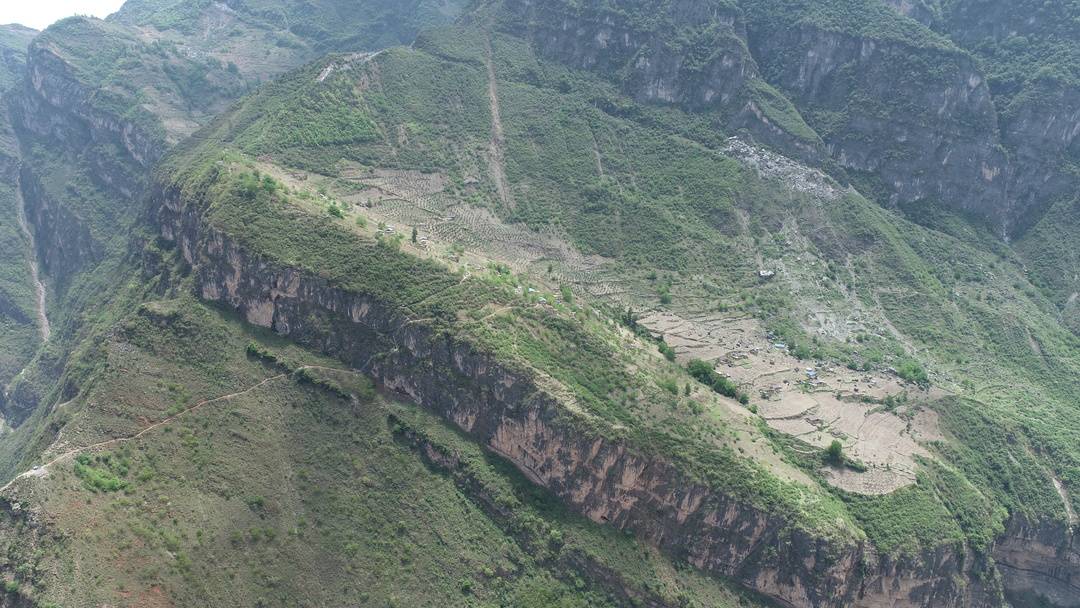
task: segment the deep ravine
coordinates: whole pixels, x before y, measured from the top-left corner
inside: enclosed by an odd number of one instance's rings
[[[27,240],[28,254],[27,258],[32,281],[35,287],[36,295],[36,305],[39,327],[43,342],[48,342],[51,334],[51,328],[47,314],[46,303],[46,288],[40,277],[37,259],[37,252],[33,233],[27,221],[25,203],[21,189],[21,178],[16,184],[15,190],[17,199],[17,217],[19,226]]]

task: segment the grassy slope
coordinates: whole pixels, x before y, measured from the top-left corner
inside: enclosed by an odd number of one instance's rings
[[[128,2],[114,18],[107,20],[78,17],[65,19],[49,27],[35,44],[55,53],[70,66],[83,87],[96,91],[90,102],[102,110],[137,125],[145,135],[173,144],[228,107],[229,103],[259,83],[330,50],[367,50],[409,41],[419,27],[442,24],[453,18],[459,10],[454,0],[405,3],[327,1],[301,9],[283,2],[244,2],[238,12],[208,1],[192,2]]]
[[[735,449],[748,435],[758,442],[757,432],[710,395],[698,391],[689,398],[669,395],[656,382],[667,375],[688,383],[686,372],[661,359],[653,346],[640,343],[595,315],[589,306],[537,307],[528,294],[517,293],[495,270],[466,280],[436,263],[416,258],[353,230],[349,223],[329,216],[323,207],[310,208],[297,196],[265,176],[260,180],[236,153],[222,155],[216,142],[199,147],[184,170],[168,164],[163,170],[194,200],[204,197],[209,206],[206,221],[276,263],[302,268],[347,288],[376,296],[403,314],[473,342],[498,355],[506,365],[538,371],[554,379],[569,396],[565,418],[584,432],[627,438],[643,448],[684,462],[694,475],[718,488],[787,515],[794,525],[844,537],[857,536],[835,501],[818,489],[783,479],[793,474],[778,463],[769,468],[736,456]]]
[[[161,36],[151,43],[136,30],[117,23],[82,17],[72,17],[50,25],[35,42],[35,46],[48,49],[71,67],[73,76],[88,90],[97,91],[90,101],[99,109],[135,125],[146,135],[161,141],[181,133],[189,133],[210,116],[223,110],[228,102],[248,90],[257,75],[243,73],[209,52],[194,54],[170,38]],[[264,61],[272,66],[277,58],[269,55]],[[233,26],[238,35],[245,34],[243,28]]]
[[[771,23],[775,26],[809,25],[827,30],[876,40],[894,42],[914,47],[952,52],[959,50],[951,41],[914,21],[899,15],[883,3],[866,0],[827,0],[823,2],[808,2],[804,0],[766,0],[759,2],[746,3],[742,6],[747,13],[748,19],[761,25]]]
[[[183,298],[144,303],[99,344],[93,385],[51,417],[64,431],[56,452],[130,433],[214,397],[241,392],[271,377],[261,388],[200,407],[132,441],[91,450],[53,465],[47,479],[19,482],[12,496],[49,525],[33,544],[20,530],[3,529],[6,570],[17,572],[15,587],[46,605],[81,606],[116,604],[311,606],[613,606],[609,588],[574,565],[583,560],[613,574],[627,593],[716,606],[756,605],[722,583],[683,570],[631,540],[566,513],[524,479],[422,411],[376,395],[365,378],[323,370],[312,372],[358,396],[354,401],[297,380],[278,366],[245,353],[252,339],[289,364],[334,365],[266,333],[253,330],[238,319]],[[419,437],[465,463],[469,484],[425,465],[409,437]],[[490,510],[491,500],[505,509],[500,515]]]
[[[1080,267],[1080,199],[1061,200],[1051,207],[1043,218],[1018,241],[1016,247],[1030,266],[1035,283],[1045,290],[1054,302],[1063,305],[1062,317],[1065,324],[1080,336],[1080,301],[1075,296],[1080,290],[1080,277],[1075,269]]]
[[[922,539],[930,545],[959,533],[981,546],[998,525],[1005,507],[1039,517],[1061,518],[1065,514],[1047,474],[1053,470],[1076,497],[1080,456],[1068,438],[1076,436],[1070,404],[1074,402],[1078,341],[1056,323],[1054,308],[1033,289],[1006,248],[989,254],[981,237],[949,236],[906,222],[851,193],[831,203],[789,193],[720,154],[715,136],[691,115],[630,104],[596,81],[535,61],[515,39],[493,39],[506,142],[506,172],[513,187],[514,209],[502,208],[485,173],[482,152],[489,136],[482,48],[472,33],[449,30],[424,36],[416,45],[421,51],[391,50],[369,65],[314,85],[318,66],[297,72],[248,101],[213,134],[225,145],[253,155],[270,153],[279,162],[334,174],[338,158],[379,166],[448,171],[450,175],[480,175],[481,185],[461,197],[536,227],[555,224],[583,251],[606,254],[647,294],[649,270],[681,269],[671,276],[675,298],[704,295],[718,301],[733,299],[794,339],[808,342],[820,356],[886,366],[915,354],[936,381],[966,397],[936,403],[952,440],[938,448],[952,468],[931,468],[913,493],[924,506],[891,513],[888,500],[850,500],[846,508],[887,548],[905,544],[896,539]],[[842,291],[880,309],[918,351],[885,334],[864,345],[812,340],[801,331],[797,303],[808,297],[834,303]],[[280,248],[287,233],[270,231],[272,207],[261,207],[255,215],[233,216],[243,206],[221,189],[214,215],[239,236],[284,260],[348,278],[360,289],[370,288],[362,277],[334,267],[334,256],[300,248]],[[779,257],[794,256],[782,243],[792,220],[810,242],[810,253],[830,269],[822,282],[789,296],[774,287],[750,288],[754,249]],[[601,389],[591,389],[556,371],[555,375],[589,398],[593,413],[620,422],[649,420]],[[526,316],[499,316],[501,327],[467,326],[495,348],[531,320]],[[317,135],[347,110],[363,128],[346,141],[327,141]],[[261,117],[305,111],[306,122],[293,131],[262,129]],[[533,366],[559,365],[558,358],[522,349],[507,352]],[[974,484],[939,482],[960,472]],[[595,147],[604,161],[605,177],[596,174]],[[740,212],[753,219],[747,227],[736,224]],[[977,435],[972,428],[1000,429]]]

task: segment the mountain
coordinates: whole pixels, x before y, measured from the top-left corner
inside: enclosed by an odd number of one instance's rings
[[[25,605],[861,606],[1080,606],[1080,561],[1074,537],[1080,478],[1075,185],[1071,65],[1080,10],[1069,3],[1025,6],[1026,18],[995,2],[528,0],[450,2],[130,2],[108,21],[72,17],[38,34],[13,29],[5,154],[3,325],[6,434],[0,440],[4,604]]]
[[[31,268],[29,233],[25,225],[17,190],[18,146],[10,121],[5,113],[0,120],[0,240],[3,244],[4,260],[0,265],[0,323],[4,324],[0,337],[4,353],[0,358],[0,385],[7,385],[28,363],[39,341],[39,331],[35,324],[37,316],[37,296]],[[25,48],[37,32],[18,26],[3,26],[0,30],[0,88],[6,93],[16,86],[25,68]]]

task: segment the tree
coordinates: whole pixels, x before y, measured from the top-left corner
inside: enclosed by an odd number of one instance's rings
[[[929,386],[930,382],[928,374],[918,361],[911,359],[905,359],[898,367],[897,373],[903,379],[917,384],[923,387]]]
[[[418,232],[416,226],[412,227],[411,236],[411,242],[415,244],[416,243],[417,243]]]
[[[826,450],[827,461],[835,465],[840,465],[844,463],[843,445],[840,441],[834,439]]]

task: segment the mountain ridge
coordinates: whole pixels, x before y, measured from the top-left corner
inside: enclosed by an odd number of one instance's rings
[[[809,38],[745,34],[718,2],[699,36],[677,40],[667,14],[634,2],[626,26],[649,41],[625,46],[608,67],[604,37],[571,35],[557,44],[505,20],[537,6],[556,13],[580,6],[551,2],[480,3],[458,25],[426,29],[412,46],[308,61],[308,51],[272,42],[281,63],[251,71],[243,62],[189,58],[171,37],[219,6],[138,3],[113,21],[69,20],[34,43],[29,76],[14,105],[23,189],[47,278],[56,335],[4,395],[3,412],[15,429],[3,438],[0,459],[10,477],[74,443],[91,446],[170,419],[192,402],[254,384],[263,366],[289,371],[284,407],[302,410],[318,393],[386,418],[385,450],[451,475],[450,494],[502,522],[480,534],[517,548],[535,547],[535,534],[550,534],[539,562],[472,564],[415,596],[550,605],[527,581],[557,579],[565,605],[764,601],[740,596],[731,581],[790,605],[993,606],[1043,600],[1059,606],[1076,605],[1071,506],[1078,462],[1070,406],[1078,340],[1062,319],[1069,283],[1036,284],[1027,279],[1027,259],[1052,273],[1060,260],[1044,256],[1045,227],[1023,234],[1022,250],[948,205],[890,204],[872,177],[837,152],[851,132],[827,105],[807,123],[801,114],[822,90],[792,105],[784,76],[767,65],[728,97],[743,109],[769,97],[797,119],[792,130],[832,123],[835,147],[827,136],[788,153],[816,170],[777,154],[790,140],[766,141],[769,113],[751,114],[758,127],[672,94],[686,74],[673,66],[705,55],[702,65],[754,67],[827,33],[850,36],[833,5],[801,17]],[[94,591],[86,578],[65,586],[61,572],[91,559],[161,545],[174,558],[157,571],[171,598],[190,604],[196,597],[181,588],[194,571],[222,585],[201,560],[225,554],[249,599],[369,600],[310,588],[259,571],[279,571],[272,558],[247,571],[237,554],[261,546],[300,550],[282,513],[262,506],[287,500],[237,467],[236,447],[250,440],[241,427],[224,440],[208,429],[215,412],[182,424],[175,449],[164,423],[161,439],[139,441],[139,452],[93,454],[22,478],[6,491],[12,517],[2,539],[22,557],[3,566],[13,596],[5,601],[127,601],[129,591],[162,593],[153,576],[138,578],[121,568]],[[582,539],[609,527],[633,533],[631,554],[661,550],[647,560],[563,552],[557,528],[511,533],[556,497],[593,522],[564,524]],[[454,458],[485,445],[551,494],[515,486],[512,507],[493,509]],[[179,510],[170,529],[124,497],[191,492],[257,523],[238,539],[226,539],[228,526]],[[133,523],[109,529],[113,554],[80,542],[69,507],[89,499],[88,513],[125,512]],[[453,433],[434,420],[414,425],[401,421],[434,413],[466,432],[449,452],[416,438]],[[272,12],[258,13],[258,22],[229,21],[251,57],[266,50],[257,40]],[[925,52],[969,57],[930,29],[903,22]],[[308,513],[328,514],[347,473],[300,502]],[[648,584],[619,597],[615,581],[642,567],[666,581],[656,590]],[[94,46],[116,49],[118,73],[78,65]],[[390,403],[374,407],[351,367],[374,376]],[[341,39],[302,29],[275,39],[338,45]],[[877,42],[852,65],[874,73],[884,53]],[[49,534],[25,535],[22,510],[49,521]],[[333,512],[334,525],[363,527],[372,514]],[[314,377],[293,361],[318,359],[338,371]],[[214,475],[225,475],[251,495],[242,498],[216,488]],[[590,19],[580,32],[624,27],[618,19]],[[229,346],[211,347],[200,327],[228,334]],[[671,574],[688,562],[721,577]],[[644,47],[664,49],[659,64],[637,61]],[[753,504],[756,515],[723,517],[733,504]],[[251,401],[248,421],[277,428]],[[206,81],[176,77],[176,69],[203,68]],[[138,42],[139,27],[162,35],[157,46]],[[383,544],[352,548],[352,555],[379,555]],[[708,540],[692,534],[694,521],[716,531]],[[254,87],[281,66],[307,64]],[[875,19],[854,33],[873,43]],[[208,108],[249,93],[223,114]],[[827,456],[831,440],[842,444],[839,465]],[[193,92],[210,91],[202,106],[189,105]],[[515,474],[483,472],[496,485]],[[144,84],[147,96],[132,95],[131,82]]]

